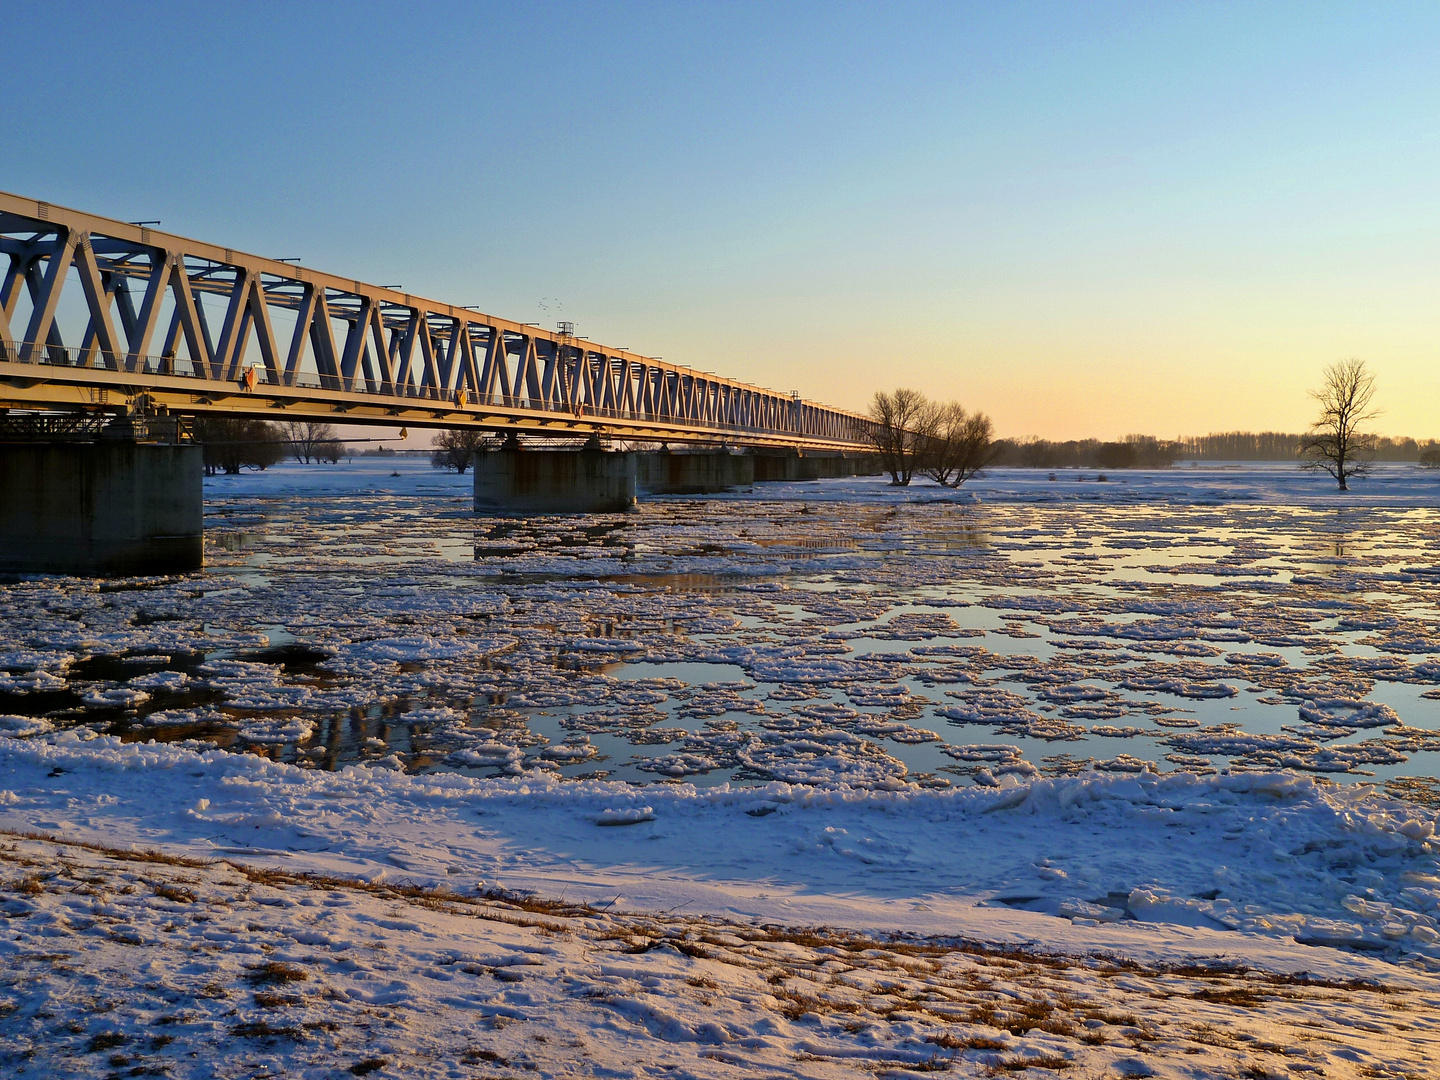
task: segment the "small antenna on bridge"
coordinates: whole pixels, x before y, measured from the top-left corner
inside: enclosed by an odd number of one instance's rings
[[[275,258],[273,261],[284,263],[298,263],[302,260],[300,257],[285,257],[283,258]]]
[[[140,221],[132,221],[127,223],[141,227],[148,226],[158,226],[162,222],[158,219],[154,220]]]

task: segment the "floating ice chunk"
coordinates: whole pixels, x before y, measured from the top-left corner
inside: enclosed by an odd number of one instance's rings
[[[7,675],[0,671],[0,693],[19,695],[64,689],[67,684],[65,679],[45,670],[33,670],[19,675]]]
[[[1154,671],[1138,671],[1134,673],[1127,672],[1118,682],[1120,686],[1126,689],[1151,693],[1167,693],[1177,696],[1199,700],[1235,697],[1238,691],[1234,686],[1205,679],[1198,680]]]
[[[923,703],[925,699],[916,697],[904,683],[890,685],[868,685],[854,686],[847,689],[847,696],[854,705],[864,708],[869,707],[893,707],[915,702]]]
[[[1432,631],[1417,629],[1410,631],[1398,631],[1382,634],[1376,634],[1364,639],[1363,643],[1385,652],[1408,654],[1429,654],[1440,651],[1440,642]]]
[[[1300,719],[1312,724],[1335,726],[1347,728],[1366,728],[1394,726],[1402,722],[1398,714],[1388,705],[1379,702],[1365,701],[1346,698],[1316,699],[1299,706]]]
[[[283,718],[260,723],[246,723],[238,733],[238,737],[247,742],[258,744],[281,744],[306,742],[313,736],[316,725],[314,721],[300,718]]]
[[[962,634],[961,629],[951,616],[943,612],[907,612],[895,616],[886,623],[876,627],[866,629],[865,636],[880,640],[928,640],[937,637],[951,638]]]
[[[888,738],[900,743],[912,745],[940,741],[940,735],[932,730],[915,728],[905,723],[877,718],[860,719],[851,727],[856,733],[875,738]]]
[[[400,637],[387,637],[352,643],[341,648],[341,655],[347,659],[411,662],[457,659],[467,657],[487,655],[503,651],[518,643],[518,639],[505,635],[476,635],[454,636],[411,635]]]
[[[972,744],[968,745],[946,745],[939,748],[947,756],[963,761],[1005,762],[1023,759],[1023,752],[1020,747],[1009,744]]]
[[[446,761],[452,764],[477,767],[501,767],[518,773],[524,758],[524,750],[492,741],[481,743],[455,751],[447,756]]]
[[[66,649],[37,649],[21,647],[0,648],[0,670],[22,672],[41,670],[62,671],[76,659],[75,655]]]
[[[220,713],[211,708],[194,710],[169,710],[150,712],[139,718],[146,727],[160,727],[204,724],[225,727],[235,727],[239,722],[232,717]]]
[[[564,742],[546,747],[539,752],[542,759],[568,765],[594,760],[601,756],[599,749],[589,742],[588,736],[581,734],[568,736]]]
[[[150,694],[141,690],[124,687],[114,687],[106,689],[92,689],[83,695],[82,700],[86,707],[94,709],[109,708],[136,708],[150,699]]]
[[[1285,755],[1280,758],[1280,764],[1285,767],[1318,772],[1341,773],[1354,771],[1361,764],[1398,764],[1409,760],[1407,755],[1395,749],[1371,742],[1366,742],[1352,746],[1324,747],[1308,754],[1295,754]]]
[[[937,709],[938,714],[950,720],[974,723],[994,723],[1012,720],[1041,720],[1029,707],[1030,701],[1021,695],[1001,689],[978,688],[973,690],[947,691],[945,696],[957,699],[964,704],[953,706],[947,706]]]
[[[462,724],[466,721],[466,714],[445,706],[414,708],[391,718],[393,722],[412,724],[435,724],[439,725]]]
[[[1151,735],[1156,733],[1150,729],[1131,726],[1119,727],[1108,725],[1092,725],[1089,730],[1092,735],[1109,738],[1130,738],[1142,735]]]
[[[563,651],[594,653],[603,654],[641,652],[647,648],[643,642],[632,639],[608,638],[576,638],[564,642]]]
[[[200,667],[200,672],[209,678],[212,684],[217,686],[262,685],[272,685],[276,683],[281,673],[280,667],[276,665],[229,659],[209,660]]]
[[[695,753],[678,752],[640,761],[635,766],[641,771],[677,778],[683,776],[704,774],[722,766],[722,762],[717,758]]]
[[[128,680],[128,686],[145,690],[178,691],[187,685],[190,681],[190,676],[184,672],[176,671],[161,671],[134,677]]]
[[[1163,741],[1182,751],[1203,755],[1238,756],[1264,751],[1312,750],[1316,748],[1313,742],[1292,736],[1242,732],[1236,724],[1222,724],[1190,731],[1181,731],[1164,737]]]
[[[30,736],[52,731],[54,726],[44,718],[13,715],[0,715],[0,737],[10,737],[14,738]]]
[[[1150,761],[1140,759],[1128,754],[1120,754],[1112,759],[1094,761],[1093,768],[1098,771],[1105,772],[1138,773],[1157,771],[1155,763]]]
[[[1181,753],[1170,753],[1163,756],[1166,760],[1186,771],[1203,770],[1212,773],[1216,770],[1210,768],[1211,762],[1209,758],[1201,756]]]
[[[1245,668],[1279,668],[1287,666],[1287,661],[1278,653],[1241,653],[1235,652],[1225,655],[1225,662],[1232,665]]]

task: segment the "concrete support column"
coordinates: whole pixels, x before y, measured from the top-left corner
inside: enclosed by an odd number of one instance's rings
[[[637,464],[637,484],[639,492],[660,495],[688,495],[717,493],[737,487],[750,487],[755,480],[755,458],[749,455],[735,454],[723,451],[683,452],[658,451],[639,454]]]
[[[195,571],[203,565],[203,471],[201,447],[190,444],[164,444],[102,438],[95,441],[20,441],[0,444],[0,571],[12,573],[50,573],[86,576],[151,576]]]
[[[474,506],[477,513],[518,513],[541,514],[621,512],[632,508],[636,501],[636,455],[588,448],[577,451],[505,449],[480,452],[474,458]]]
[[[880,474],[878,455],[826,453],[802,455],[796,452],[762,451],[754,452],[755,481],[804,481]]]

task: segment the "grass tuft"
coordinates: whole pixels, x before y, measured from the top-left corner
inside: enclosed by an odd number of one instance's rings
[[[285,1038],[295,1040],[302,1039],[303,1035],[299,1028],[289,1026],[283,1027],[276,1027],[263,1020],[238,1024],[231,1028],[231,1034],[244,1038]]]
[[[963,1036],[948,1032],[927,1036],[925,1041],[947,1050],[1004,1050],[1008,1044],[1003,1041],[987,1036],[979,1035]]]
[[[152,886],[154,893],[162,898],[179,903],[195,903],[199,897],[191,890],[180,886],[169,885],[164,883]]]
[[[245,977],[252,985],[283,985],[308,979],[308,973],[296,966],[275,961],[268,961],[263,964],[253,967]]]
[[[278,994],[268,991],[255,991],[254,996],[254,1004],[259,1008],[270,1008],[291,1007],[301,1005],[303,999],[297,995]]]
[[[989,1075],[997,1076],[1003,1073],[1010,1073],[1023,1071],[1033,1068],[1059,1071],[1071,1068],[1073,1063],[1068,1059],[1057,1055],[1023,1055],[993,1064],[988,1069]]]

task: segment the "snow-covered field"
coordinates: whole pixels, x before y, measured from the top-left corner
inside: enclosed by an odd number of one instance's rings
[[[1161,472],[997,471],[958,494],[925,485],[899,492],[877,479],[769,485],[715,499],[650,501],[628,516],[476,520],[463,479],[405,457],[207,480],[207,572],[193,577],[112,582],[29,579],[0,586],[0,827],[9,830],[0,1065],[27,1075],[101,1075],[164,1067],[172,1075],[338,1075],[370,1060],[376,1075],[700,1075],[1069,1069],[1068,1075],[1429,1075],[1438,1061],[1423,1019],[1435,1016],[1440,965],[1440,758],[1440,477],[1409,467],[1383,468],[1342,497],[1322,478],[1279,467],[1179,467]],[[483,895],[498,889],[563,904],[525,912]],[[182,862],[116,859],[134,847]]]

